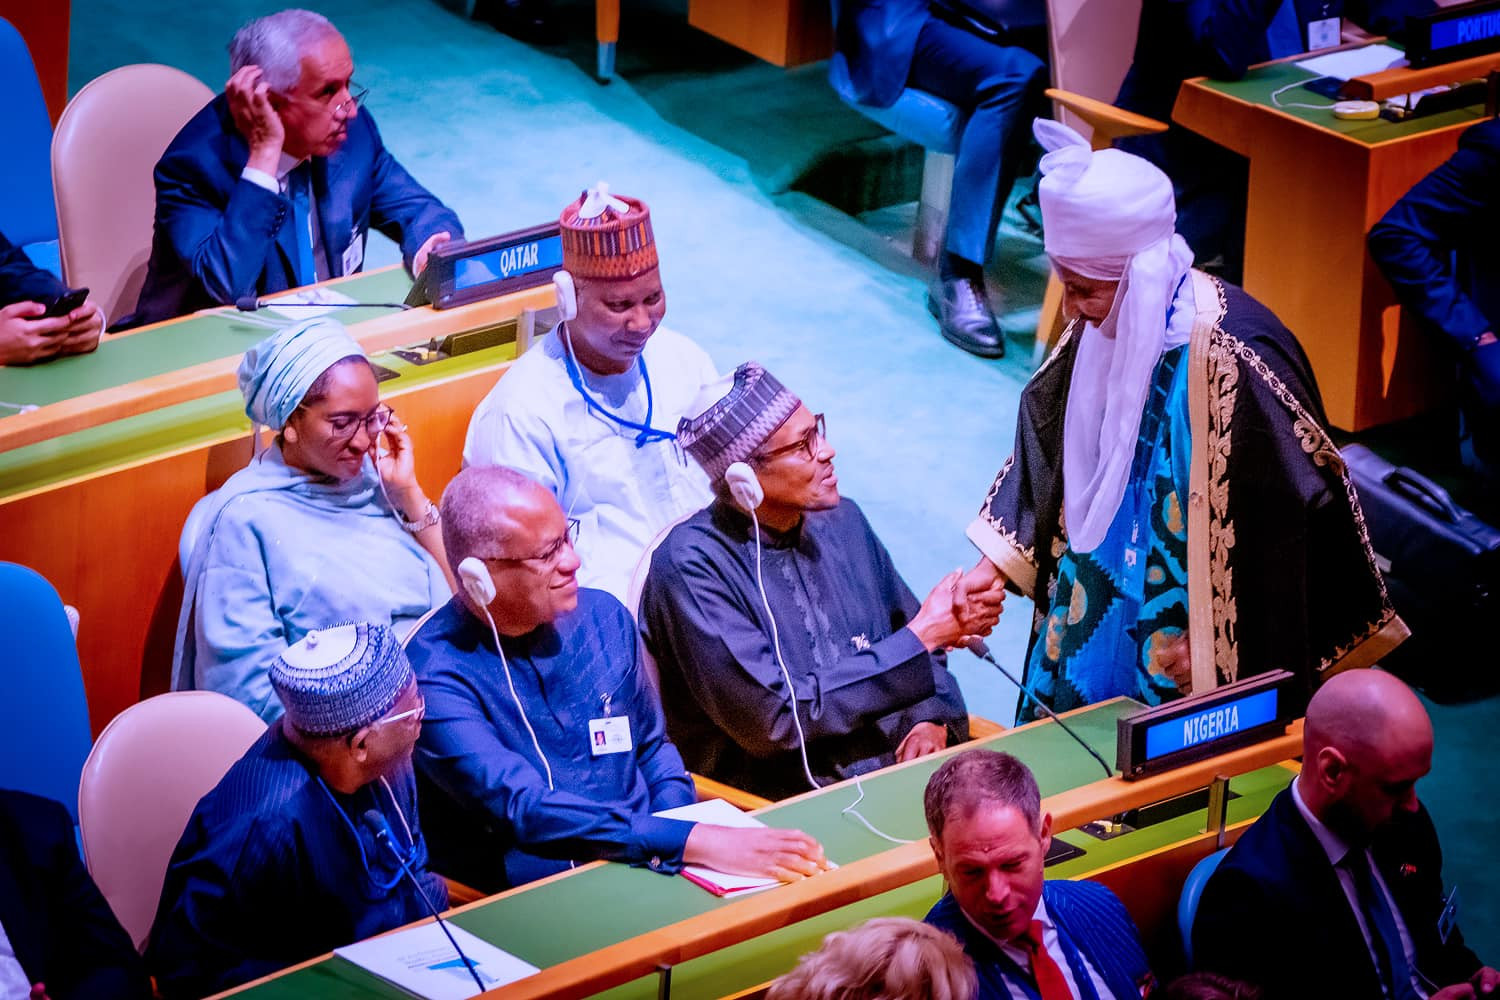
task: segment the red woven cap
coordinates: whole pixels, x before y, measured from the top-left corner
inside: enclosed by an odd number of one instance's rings
[[[628,205],[624,213],[608,207],[595,218],[579,218],[579,212],[587,199],[587,192],[563,210],[560,216],[563,267],[576,277],[612,280],[632,279],[659,266],[648,206],[639,200],[621,195],[609,195]]]

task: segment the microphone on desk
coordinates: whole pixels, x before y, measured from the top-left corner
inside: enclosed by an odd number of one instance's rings
[[[477,970],[475,963],[466,955],[453,936],[445,921],[434,906],[420,882],[410,868],[405,857],[396,845],[392,831],[388,822],[380,811],[372,808],[363,813],[364,822],[373,830],[377,843],[390,851],[404,874],[410,879],[426,908],[450,942],[481,993],[487,989]]]
[[[304,307],[325,309],[332,308],[388,308],[406,310],[413,308],[405,303],[383,302],[293,302],[259,298],[254,295],[240,296],[235,302],[236,309],[243,312],[254,312],[263,307],[286,308]]]
[[[977,636],[967,641],[964,645],[967,649],[999,670],[1005,678],[1015,684],[1022,694],[1081,746],[1104,768],[1107,777],[1111,778],[1115,777],[1115,771],[1098,752],[1087,743],[1050,708],[1042,702],[1006,669],[995,660],[985,642]]]

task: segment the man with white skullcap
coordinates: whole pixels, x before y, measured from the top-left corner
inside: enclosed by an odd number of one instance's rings
[[[426,708],[397,636],[385,625],[359,623],[314,630],[275,659],[269,674],[285,712],[196,806],[172,857],[146,956],[165,997],[196,997],[214,993],[422,917],[427,912],[419,892],[437,909],[447,906],[446,883],[426,870],[427,848],[419,824],[411,756]]]
[[[637,199],[614,195],[601,183],[580,196],[560,213],[563,268],[556,279],[562,323],[515,364],[478,406],[470,423],[464,449],[465,466],[507,466],[524,472],[551,492],[568,515],[578,520],[579,583],[625,599],[629,581],[647,545],[666,527],[707,503],[711,496],[701,470],[682,456],[675,443],[676,424],[702,387],[718,375],[705,351],[683,335],[661,327],[666,307],[649,207]]]
[[[1331,672],[1373,663],[1407,636],[1376,569],[1357,499],[1327,425],[1313,376],[1297,340],[1268,311],[1238,288],[1191,269],[1192,251],[1175,231],[1172,183],[1149,162],[1116,150],[1093,152],[1080,136],[1060,124],[1038,120],[1035,131],[1045,149],[1040,190],[1048,253],[1064,286],[1064,309],[1073,318],[1057,348],[1023,391],[1015,447],[967,534],[984,555],[974,572],[978,584],[999,577],[1040,605],[1025,668],[1027,689],[1059,711],[1123,694],[1151,704],[1282,667],[1299,675],[1304,696]]]
[[[718,495],[713,503],[672,530],[653,555],[640,606],[641,632],[659,667],[668,730],[691,770],[767,797],[778,798],[940,750],[970,737],[964,699],[946,664],[945,649],[991,629],[1004,594],[997,586],[988,604],[973,607],[955,592],[956,571],[919,603],[856,503],[840,496],[824,420],[757,363],[749,362],[708,388],[678,430],[683,447],[705,470]],[[727,469],[742,462],[763,495],[753,508],[726,483]]]

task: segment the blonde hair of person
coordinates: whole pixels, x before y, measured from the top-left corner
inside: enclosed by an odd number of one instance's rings
[[[797,967],[771,984],[766,1000],[972,1000],[977,990],[977,976],[972,962],[953,935],[916,920],[892,917],[872,919],[855,928],[827,935],[819,951],[803,956]]]

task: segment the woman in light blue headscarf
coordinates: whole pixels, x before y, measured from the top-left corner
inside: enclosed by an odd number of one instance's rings
[[[174,659],[172,689],[212,689],[240,700],[270,722],[283,713],[267,674],[272,659],[311,630],[352,620],[387,624],[402,634],[431,608],[447,602],[452,590],[435,506],[425,496],[415,476],[411,439],[400,419],[380,401],[376,378],[360,346],[337,321],[321,318],[286,327],[248,351],[238,369],[239,383],[251,421],[277,431],[274,443],[192,510],[182,540],[185,588]]]

